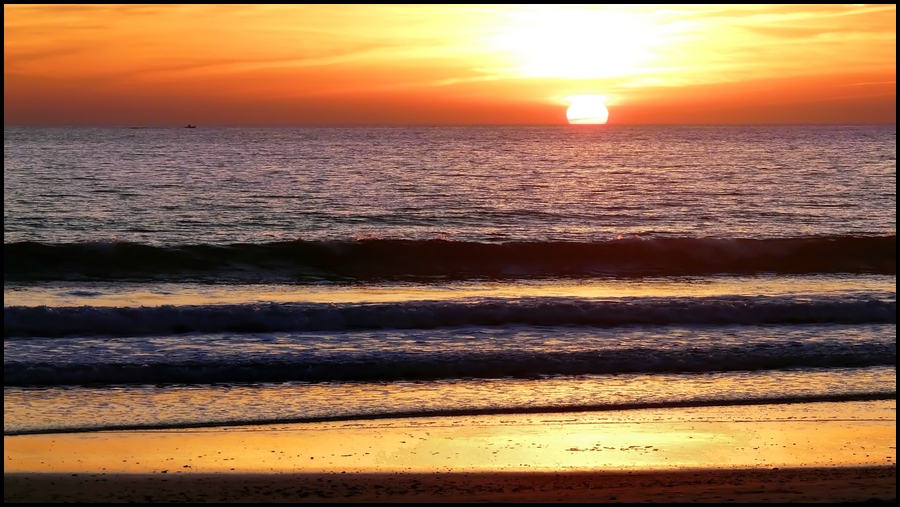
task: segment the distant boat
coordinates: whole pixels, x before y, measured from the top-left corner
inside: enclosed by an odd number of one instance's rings
[[[196,128],[196,125],[193,125],[189,124],[184,127],[185,128]]]

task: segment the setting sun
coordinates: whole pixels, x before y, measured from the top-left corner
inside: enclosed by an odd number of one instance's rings
[[[581,95],[568,98],[572,102],[567,111],[566,116],[570,124],[607,124],[609,114],[604,102],[604,97],[596,95]]]

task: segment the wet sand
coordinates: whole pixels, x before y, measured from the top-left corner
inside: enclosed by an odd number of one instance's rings
[[[614,412],[445,417],[180,430],[127,431],[11,436],[4,436],[4,501],[623,501],[853,501],[890,500],[896,497],[896,400],[883,401],[641,410]]]

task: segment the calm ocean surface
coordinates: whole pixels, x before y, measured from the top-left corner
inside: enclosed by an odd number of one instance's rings
[[[896,398],[896,127],[644,127],[202,128],[4,128],[4,434],[129,428],[163,428],[435,414],[586,410],[824,400]]]

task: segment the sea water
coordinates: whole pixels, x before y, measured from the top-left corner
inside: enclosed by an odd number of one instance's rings
[[[4,128],[4,434],[132,428],[169,428],[427,415],[593,410],[896,398],[896,126],[653,127],[611,126],[318,128]]]

